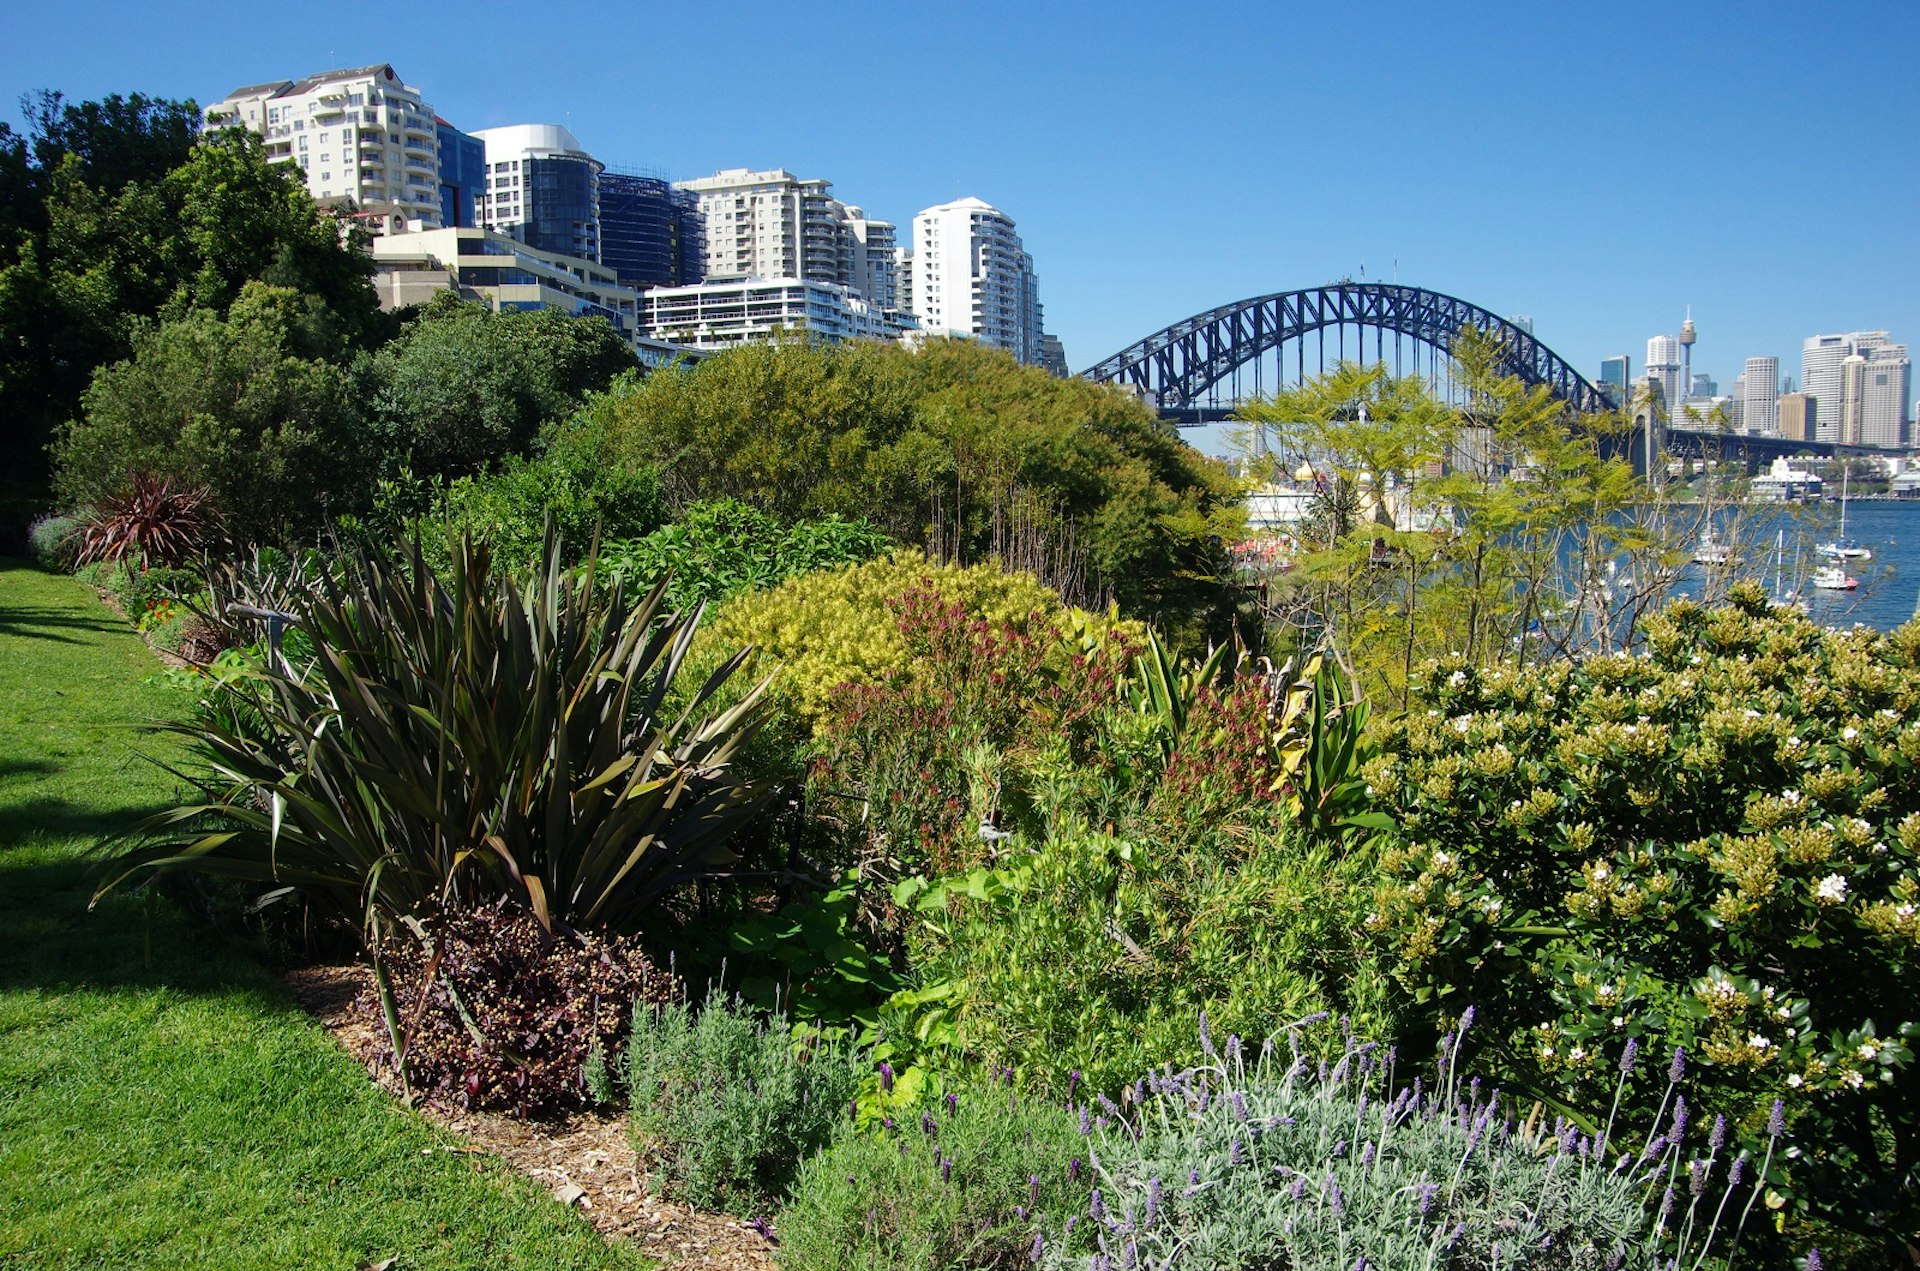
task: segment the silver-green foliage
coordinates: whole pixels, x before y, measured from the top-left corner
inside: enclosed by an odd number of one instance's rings
[[[1393,1093],[1392,1052],[1352,1040],[1332,1066],[1266,1047],[1251,1054],[1233,1037],[1197,1068],[1153,1074],[1134,1088],[1125,1108],[1107,1101],[1088,1124],[1097,1185],[1086,1211],[1056,1223],[1040,1249],[1045,1266],[1230,1271],[1281,1266],[1299,1271],[1350,1271],[1354,1268],[1627,1268],[1657,1263],[1644,1201],[1672,1174],[1672,1150],[1657,1142],[1647,1151],[1596,1144],[1565,1124],[1515,1123],[1508,1104],[1476,1082],[1458,1084],[1449,1060],[1431,1088],[1420,1081]]]
[[[638,1006],[623,1070],[631,1101],[630,1124],[665,1193],[702,1207],[745,1214],[764,1213],[783,1192],[801,1162],[827,1145],[836,1127],[849,1119],[851,1102],[870,1066],[859,1051],[844,1041],[815,1037],[796,1047],[780,1015],[767,1019],[715,989],[697,1012],[684,1002],[661,1007]]]

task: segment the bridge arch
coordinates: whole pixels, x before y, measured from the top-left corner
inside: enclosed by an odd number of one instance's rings
[[[1563,359],[1521,327],[1474,304],[1441,293],[1395,283],[1344,281],[1323,286],[1250,298],[1198,314],[1144,338],[1081,373],[1084,379],[1127,386],[1150,396],[1165,411],[1197,406],[1203,394],[1237,370],[1293,340],[1304,360],[1304,336],[1333,327],[1352,326],[1403,335],[1450,355],[1461,330],[1469,325],[1494,336],[1503,348],[1502,369],[1530,385],[1544,384],[1579,411],[1601,411],[1611,407],[1607,398]],[[1366,360],[1362,336],[1360,360]]]

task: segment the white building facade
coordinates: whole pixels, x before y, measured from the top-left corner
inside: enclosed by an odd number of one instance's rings
[[[1740,405],[1739,423],[1744,432],[1771,436],[1779,433],[1778,399],[1780,388],[1779,360],[1775,357],[1765,356],[1746,359],[1739,383],[1738,394]]]
[[[204,112],[208,130],[241,125],[262,135],[269,160],[296,164],[315,200],[325,207],[351,206],[374,234],[401,233],[412,224],[429,229],[441,225],[439,145],[435,116],[417,89],[404,83],[389,64],[329,71],[297,81],[280,81],[236,89]]]
[[[1684,397],[1682,389],[1682,361],[1680,340],[1675,336],[1660,335],[1648,339],[1645,375],[1659,384],[1662,393],[1661,418],[1677,423],[1682,416],[1680,410]]]
[[[925,334],[964,337],[1010,351],[1023,363],[1039,365],[1045,360],[1043,314],[1032,257],[1026,253],[1012,218],[978,198],[967,198],[923,210],[915,217],[913,250],[902,257],[912,276],[904,291],[910,298],[911,310]]]
[[[839,285],[795,278],[753,279],[712,280],[695,286],[651,288],[642,296],[641,317],[643,327],[652,338],[702,350],[714,350],[791,335],[820,343],[839,343],[856,339],[896,340],[904,333],[901,319]]]
[[[613,270],[588,260],[543,252],[495,231],[470,227],[425,230],[375,239],[370,247],[375,264],[374,283],[383,308],[390,310],[424,302],[440,291],[455,290],[464,298],[484,302],[496,310],[556,309],[572,316],[603,316],[638,350],[647,342],[641,321],[639,292],[620,285]]]
[[[595,261],[601,259],[598,179],[603,167],[565,127],[552,124],[523,124],[475,131],[472,135],[485,144],[488,184],[482,201],[482,225],[546,252]]]

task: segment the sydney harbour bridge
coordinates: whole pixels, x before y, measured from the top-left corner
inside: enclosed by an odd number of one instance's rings
[[[1327,372],[1343,361],[1385,365],[1396,375],[1422,375],[1445,397],[1449,392],[1452,347],[1468,327],[1492,336],[1501,350],[1500,368],[1529,386],[1544,385],[1579,413],[1615,410],[1616,402],[1526,329],[1475,304],[1434,291],[1394,283],[1341,281],[1322,286],[1256,296],[1194,315],[1139,340],[1081,373],[1082,378],[1127,387],[1157,406],[1163,418],[1182,426],[1226,420],[1239,402]],[[1833,444],[1731,434],[1716,428],[1656,427],[1656,445],[1672,455],[1738,456],[1752,466],[1778,455],[1834,453]],[[1640,418],[1632,442],[1632,454],[1643,454],[1646,422]]]

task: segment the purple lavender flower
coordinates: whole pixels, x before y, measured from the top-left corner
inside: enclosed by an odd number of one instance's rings
[[[1361,1157],[1361,1164],[1365,1167],[1371,1167],[1374,1163],[1376,1154],[1374,1143],[1369,1139],[1364,1148]]]
[[[1069,1095],[1069,1101],[1071,1102],[1077,1090],[1078,1085],[1082,1079],[1082,1074],[1080,1070],[1074,1070],[1070,1072]]]
[[[1206,1011],[1203,1007],[1199,1012],[1198,1023],[1199,1036],[1203,1052],[1210,1057],[1215,1054],[1210,1032]]]
[[[1673,1055],[1668,1074],[1670,1084],[1677,1085],[1684,1079],[1686,1068],[1684,1047],[1676,1046]]]
[[[1229,1036],[1226,1052],[1228,1060],[1236,1062],[1240,1060],[1242,1052],[1242,1045],[1241,1040],[1237,1033]]]
[[[941,1160],[941,1175],[943,1183],[950,1183],[953,1163],[951,1158]]]
[[[1475,1008],[1470,1004],[1463,1013],[1459,1025],[1458,1033],[1463,1041],[1465,1034],[1471,1026],[1475,1017]]]
[[[1030,1256],[1030,1260],[1036,1263],[1041,1261],[1044,1250],[1044,1236],[1040,1233],[1036,1233]]]
[[[1029,1182],[1030,1192],[1030,1204],[1037,1206],[1039,1202],[1040,1179],[1038,1174],[1030,1174]]]
[[[1784,1132],[1784,1105],[1782,1100],[1776,1099],[1773,1104],[1768,1121],[1768,1133],[1771,1138],[1778,1138]]]
[[[882,1091],[890,1094],[894,1088],[895,1073],[891,1065],[883,1060],[878,1067]]]
[[[1344,1195],[1337,1183],[1331,1185],[1330,1194],[1330,1204],[1334,1215],[1338,1217],[1344,1215]]]
[[[771,1225],[765,1217],[755,1217],[748,1225],[764,1239],[771,1243],[775,1243],[776,1239],[774,1231]]]
[[[1197,1188],[1199,1185],[1198,1173],[1197,1168],[1190,1168],[1189,1177],[1189,1188]]]
[[[1155,1220],[1162,1201],[1162,1184],[1160,1178],[1156,1175],[1151,1179],[1144,1214],[1143,1225],[1151,1225]]]
[[[1231,1101],[1233,1114],[1237,1121],[1244,1123],[1249,1119],[1245,1101],[1242,1093],[1237,1090],[1233,1093]]]
[[[1070,1160],[1067,1172],[1069,1182],[1077,1182],[1083,1169],[1083,1161],[1079,1158],[1074,1158]]]
[[[1419,1190],[1418,1213],[1422,1219],[1428,1217],[1433,1207],[1438,1188],[1436,1184],[1430,1183],[1423,1183]]]
[[[1664,1191],[1658,1219],[1658,1225],[1665,1225],[1672,1212],[1676,1198],[1675,1189],[1669,1185]]]
[[[1097,1221],[1105,1222],[1107,1218],[1107,1213],[1101,1189],[1095,1187],[1091,1193],[1089,1213]]]
[[[1700,1160],[1693,1160],[1688,1166],[1690,1195],[1697,1197],[1703,1194],[1708,1176],[1709,1168],[1708,1162]]]
[[[1290,1191],[1291,1196],[1295,1200],[1301,1200],[1305,1198],[1307,1184],[1304,1176],[1296,1179]]]
[[[1668,1137],[1676,1144],[1680,1143],[1689,1119],[1688,1109],[1683,1096],[1676,1096],[1672,1119],[1672,1124]]]
[[[950,1114],[955,1113],[959,1099],[958,1093],[950,1092],[945,1095],[945,1100]]]
[[[1619,1065],[1619,1070],[1622,1076],[1631,1075],[1636,1068],[1639,1049],[1639,1044],[1636,1037],[1628,1037]]]
[[[1716,1115],[1715,1121],[1709,1136],[1709,1149],[1716,1152],[1724,1145],[1726,1136],[1726,1120],[1724,1115]]]
[[[921,1128],[926,1135],[931,1138],[937,1137],[938,1129],[937,1124],[929,1113],[923,1112],[920,1120]]]
[[[1241,1139],[1236,1135],[1231,1140],[1229,1154],[1229,1165],[1238,1166],[1242,1164]]]
[[[1817,1247],[1810,1248],[1805,1263],[1805,1271],[1823,1271],[1823,1261]]]
[[[1082,1104],[1079,1109],[1079,1132],[1083,1137],[1091,1135],[1092,1127],[1087,1107]]]
[[[1735,1159],[1730,1169],[1728,1182],[1729,1188],[1736,1187],[1741,1183],[1745,1172],[1746,1160],[1744,1155]]]

